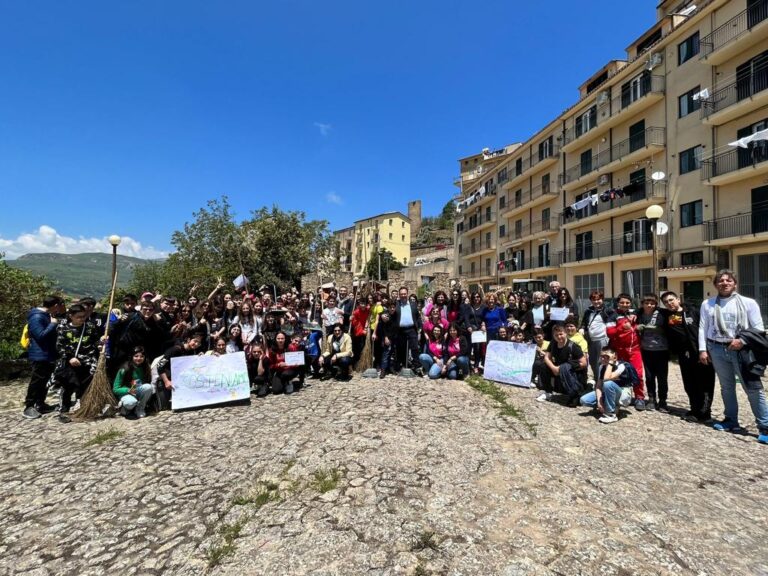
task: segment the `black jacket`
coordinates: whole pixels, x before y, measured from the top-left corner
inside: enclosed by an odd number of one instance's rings
[[[670,318],[679,312],[666,309],[660,309],[664,316],[666,321],[665,325],[667,338],[670,350],[679,356],[685,355],[687,352],[690,357],[698,358],[698,335],[700,319],[699,310],[695,307],[689,307],[683,303],[681,312],[683,323],[679,324],[670,323]]]
[[[414,323],[414,328],[417,330],[421,330],[422,324],[421,316],[419,312],[418,308],[415,303],[410,303],[412,315]],[[399,300],[397,302],[396,309],[391,321],[394,322],[395,326],[399,329],[400,323],[401,308],[401,304]]]
[[[764,375],[768,361],[768,339],[764,331],[757,330],[753,328],[749,328],[740,331],[738,335],[739,339],[745,342],[745,346],[739,351],[739,360],[742,376],[745,381],[759,379]]]

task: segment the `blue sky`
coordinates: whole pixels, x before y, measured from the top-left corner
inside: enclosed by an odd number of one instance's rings
[[[227,194],[240,218],[264,204],[305,211],[310,219],[328,219],[333,230],[380,211],[405,210],[409,199],[422,199],[424,215],[436,214],[456,190],[452,185],[459,157],[526,139],[577,99],[577,86],[609,60],[624,57],[624,48],[654,22],[656,1],[620,2],[609,0],[535,2],[426,0],[350,1],[285,0],[259,1],[140,0],[125,2],[46,0],[2,3],[0,14],[0,247],[10,258],[29,251],[77,252],[109,249],[103,239],[114,232],[130,239],[120,252],[151,257],[170,250],[170,238],[207,200]]]

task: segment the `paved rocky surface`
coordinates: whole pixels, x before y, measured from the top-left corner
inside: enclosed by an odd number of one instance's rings
[[[294,395],[254,400],[252,405],[163,414],[142,420],[62,424],[50,416],[38,421],[22,421],[19,407],[24,385],[0,386],[0,574],[58,575],[115,574],[305,574],[628,575],[645,574],[716,575],[768,575],[768,516],[764,499],[768,485],[768,447],[758,445],[753,437],[719,433],[668,414],[627,411],[619,424],[601,425],[586,410],[534,402],[535,391],[505,387],[510,402],[519,408],[525,421],[501,414],[495,402],[461,382],[357,378],[347,383],[320,382]],[[682,386],[675,375],[672,404],[683,406]],[[110,429],[123,434],[98,444],[85,444]],[[741,394],[743,423],[752,422],[745,396]]]

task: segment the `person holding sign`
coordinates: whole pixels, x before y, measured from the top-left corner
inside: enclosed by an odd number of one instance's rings
[[[171,365],[171,358],[192,355],[201,347],[204,335],[198,332],[194,332],[187,336],[183,343],[176,344],[166,351],[157,364],[157,372],[159,377],[159,381],[156,392],[158,399],[158,404],[160,409],[169,409],[171,400],[173,387]]]
[[[343,331],[341,323],[334,325],[331,335],[327,339],[327,352],[320,357],[318,361],[321,370],[327,377],[331,376],[335,368],[338,369],[336,376],[339,380],[346,381],[350,379],[349,375],[353,354],[351,337]]]

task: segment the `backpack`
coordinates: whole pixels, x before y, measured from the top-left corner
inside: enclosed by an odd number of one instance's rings
[[[30,344],[29,331],[29,327],[28,323],[24,325],[22,333],[20,339],[20,344],[23,349],[26,350],[29,348]]]
[[[630,386],[634,388],[635,386],[640,384],[641,381],[638,373],[634,366],[630,363],[626,361],[619,361],[619,363],[623,365],[624,369],[620,377],[620,382],[623,387]]]

